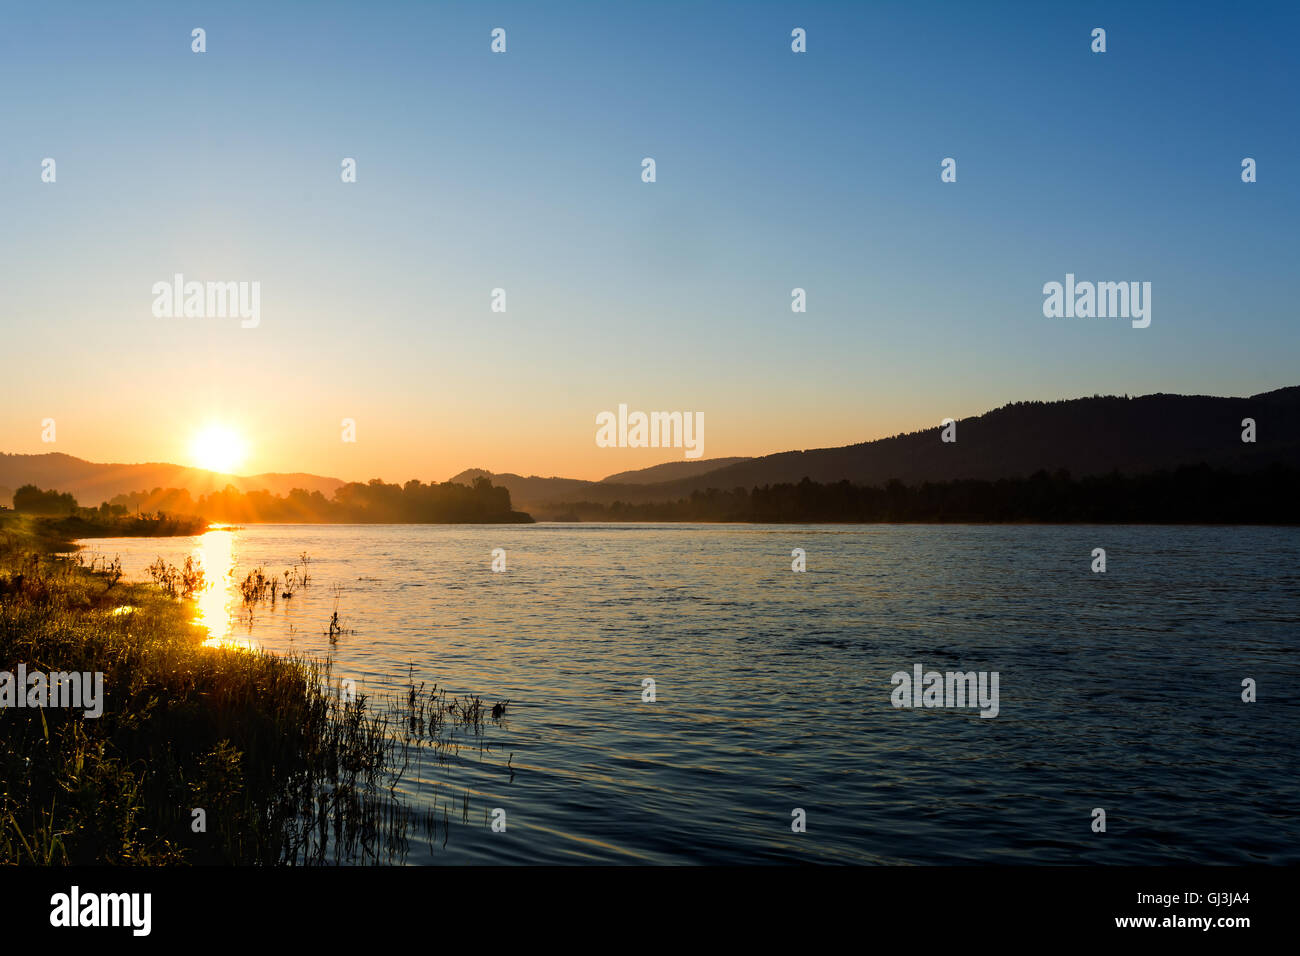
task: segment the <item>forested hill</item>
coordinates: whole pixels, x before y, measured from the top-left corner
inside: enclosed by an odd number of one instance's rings
[[[1246,398],[1154,394],[1140,397],[1096,397],[1053,402],[1017,402],[957,423],[955,443],[941,442],[940,427],[847,447],[767,455],[676,484],[680,489],[749,487],[780,482],[848,480],[860,484],[880,485],[894,477],[906,483],[974,478],[995,479],[1063,469],[1078,477],[1109,473],[1140,474],[1199,462],[1232,470],[1253,470],[1273,462],[1300,464],[1300,387],[1292,387]],[[1248,417],[1256,421],[1256,442],[1242,442],[1242,421]]]
[[[568,514],[570,503],[633,504],[676,501],[700,491],[796,484],[806,478],[825,485],[843,481],[880,488],[895,478],[912,487],[920,483],[1026,478],[1037,473],[1067,471],[1077,479],[1116,472],[1131,477],[1188,466],[1208,465],[1217,472],[1248,473],[1275,463],[1300,468],[1300,387],[1290,387],[1246,398],[1157,394],[1138,397],[1104,396],[1048,402],[1017,402],[956,422],[955,442],[942,442],[939,424],[924,430],[842,447],[786,452],[733,462],[671,481],[645,482],[646,471],[616,475],[599,482],[493,474],[492,481],[510,488],[515,505],[542,519]],[[1255,420],[1255,442],[1242,442],[1243,419]]]

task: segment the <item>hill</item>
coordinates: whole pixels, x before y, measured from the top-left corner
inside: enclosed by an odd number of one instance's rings
[[[284,474],[272,473],[249,476],[223,475],[213,472],[167,463],[141,463],[137,464],[95,463],[61,453],[33,455],[0,453],[0,489],[9,489],[0,504],[9,505],[14,489],[26,484],[69,492],[82,504],[97,504],[118,495],[161,488],[185,488],[195,497],[232,486],[243,492],[265,490],[278,495],[286,495],[295,488],[321,492],[328,497],[344,483],[339,479],[299,473]]]
[[[726,458],[685,461],[673,461],[637,470],[623,472],[601,479],[601,483],[612,484],[647,484],[691,478],[752,459],[747,457],[732,457]]]
[[[1137,475],[1201,464],[1230,473],[1255,472],[1274,462],[1300,468],[1300,389],[1299,385],[1242,398],[1195,395],[1097,396],[1048,402],[1017,402],[956,422],[956,443],[940,441],[940,426],[842,447],[780,452],[759,457],[679,461],[613,474],[600,481],[466,470],[449,480],[470,486],[480,476],[509,491],[513,506],[542,519],[564,517],[575,502],[636,504],[673,501],[710,488],[728,490],[798,482],[805,478],[827,484],[846,480],[859,485],[882,486],[893,478],[908,484],[1027,477],[1039,471],[1067,471],[1076,478],[1110,474]],[[297,487],[329,497],[344,483],[337,479],[305,474],[222,475],[171,464],[97,464],[56,452],[42,455],[0,455],[0,490],[28,484],[70,492],[83,504],[93,504],[124,494],[157,488],[185,488],[196,497],[233,485],[242,492],[264,490],[284,497]],[[1257,442],[1241,442],[1242,419],[1257,422]]]
[[[817,483],[845,481],[879,487],[894,478],[910,485],[926,482],[1027,477],[1041,470],[1065,470],[1077,478],[1110,474],[1137,475],[1202,463],[1230,473],[1254,472],[1275,462],[1300,467],[1300,387],[1289,387],[1244,398],[1155,394],[1140,397],[1102,396],[1047,402],[1016,402],[957,422],[955,443],[941,442],[940,426],[849,446],[777,453],[745,460],[685,478],[651,483],[632,482],[628,473],[575,490],[579,494],[559,494],[566,479],[540,479],[545,483],[511,491],[519,506],[543,519],[567,514],[570,502],[639,503],[671,501],[710,488],[725,490],[797,482],[806,477]],[[1242,419],[1253,418],[1257,426],[1257,442],[1242,443]]]
[[[1018,402],[957,422],[956,443],[941,442],[939,427],[839,448],[784,452],[753,459],[688,480],[670,483],[677,489],[748,486],[810,479],[823,482],[844,480],[877,486],[895,478],[907,483],[1029,476],[1039,470],[1065,469],[1077,477],[1110,473],[1137,474],[1201,463],[1233,471],[1252,470],[1276,461],[1300,465],[1300,387],[1290,387],[1245,398],[1159,394],[1137,397],[1101,396],[1051,402]],[[1242,419],[1253,418],[1257,424],[1257,442],[1242,443]]]

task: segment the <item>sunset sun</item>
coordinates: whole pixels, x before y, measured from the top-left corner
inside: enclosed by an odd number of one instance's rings
[[[245,454],[245,443],[238,433],[224,425],[209,425],[195,435],[190,448],[191,458],[195,466],[212,471],[223,473],[229,473],[243,461]]]

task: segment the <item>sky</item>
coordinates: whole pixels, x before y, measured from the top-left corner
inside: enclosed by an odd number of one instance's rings
[[[1010,401],[1161,392],[1246,395],[1300,383],[1300,340],[1295,287],[1300,182],[1287,164],[1297,156],[1297,4],[629,3],[82,3],[9,5],[0,35],[0,452],[63,452],[96,461],[197,463],[193,437],[216,422],[241,438],[239,473],[304,471],[352,480],[445,480],[465,468],[592,479],[683,457],[683,450],[598,447],[595,416],[619,407],[703,413],[705,458],[850,444],[976,414]],[[1044,317],[1043,285],[1070,273],[1082,280],[1151,282],[1151,326],[1138,330],[1122,319]],[[186,280],[260,283],[260,319],[154,316],[154,283]],[[1256,159],[1258,182],[1241,182],[1242,158]],[[941,182],[941,160],[956,159],[957,182]],[[356,159],[356,183],[340,181],[343,158]],[[1093,28],[1106,29],[1106,53],[1091,52]],[[793,28],[806,30],[807,52],[791,52]],[[792,289],[805,289],[807,312],[791,312]],[[193,28],[206,30],[206,53],[191,52]],[[491,52],[493,28],[506,30],[506,53]],[[642,182],[642,158],[655,159],[656,182]],[[495,288],[506,290],[506,312],[490,310]],[[56,181],[42,182],[43,159],[56,160]]]

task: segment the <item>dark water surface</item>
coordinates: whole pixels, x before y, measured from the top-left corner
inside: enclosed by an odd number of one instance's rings
[[[1300,658],[1300,529],[1200,527],[606,525],[526,526],[256,526],[180,539],[111,539],[86,542],[88,551],[122,556],[128,574],[139,579],[154,557],[201,559],[212,585],[199,602],[214,639],[334,658],[334,670],[376,697],[405,685],[407,675],[492,701],[510,699],[505,717],[444,765],[430,759],[409,771],[403,788],[415,806],[451,808],[446,845],[413,838],[408,863],[504,862],[1189,863],[1300,862]],[[975,709],[895,709],[890,675],[919,663],[927,670],[999,672],[999,714],[984,720]],[[309,553],[311,586],[275,606],[244,613],[234,580],[260,564],[277,573]],[[336,601],[347,633],[332,648],[324,633]],[[507,832],[491,832],[483,814],[504,808]],[[807,550],[807,573],[791,573],[791,549]],[[1242,681],[1257,681],[1259,702],[1242,703]],[[493,548],[506,549],[507,571],[490,571]],[[794,808],[807,811],[807,833],[790,830]],[[1107,549],[1107,573],[1090,569],[1096,547]],[[1090,829],[1096,807],[1106,809],[1107,833]],[[657,701],[642,702],[642,679],[655,680]]]

